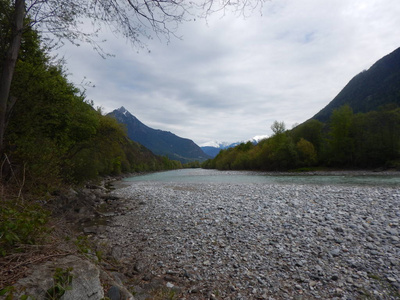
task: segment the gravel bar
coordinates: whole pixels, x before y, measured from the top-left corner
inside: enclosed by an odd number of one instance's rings
[[[157,280],[168,288],[175,289],[179,299],[400,299],[400,189],[392,187],[375,187],[338,185],[189,183],[137,182],[127,187],[116,190],[113,194],[125,199],[123,212],[113,218],[110,226],[102,237],[112,246],[114,257],[133,264],[132,276],[143,286]]]

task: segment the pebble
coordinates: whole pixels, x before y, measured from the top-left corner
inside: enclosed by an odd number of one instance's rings
[[[182,298],[193,299],[275,299],[359,299],[361,295],[380,295],[378,299],[390,299],[399,293],[397,286],[400,275],[400,247],[399,238],[400,194],[396,188],[379,186],[290,184],[261,184],[136,182],[130,186],[113,191],[115,195],[123,199],[128,213],[112,217],[110,229],[104,233],[112,247],[118,247],[121,259],[140,261],[134,266],[137,272],[151,272],[155,277],[168,276],[167,287],[179,286]]]

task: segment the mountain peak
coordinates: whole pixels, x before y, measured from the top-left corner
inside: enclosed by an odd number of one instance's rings
[[[125,114],[130,114],[130,112],[123,106],[120,107],[120,108],[115,111],[117,111],[122,114],[127,115]]]
[[[164,156],[166,155],[171,159],[178,160],[184,163],[197,160],[199,161],[203,161],[209,158],[201,149],[200,147],[191,140],[179,137],[169,131],[165,131],[158,129],[154,129],[147,126],[141,122],[133,115],[122,106],[110,113],[118,122],[126,125],[128,136],[130,139],[141,144],[150,150],[155,154]]]

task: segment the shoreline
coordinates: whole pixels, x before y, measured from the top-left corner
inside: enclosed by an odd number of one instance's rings
[[[218,173],[225,174],[244,174],[262,176],[302,176],[306,177],[311,176],[370,176],[372,177],[377,176],[400,177],[400,171],[394,170],[349,170],[327,170],[307,171],[303,172],[291,171],[265,171],[243,170],[223,170],[211,169],[195,168],[192,170],[207,170],[216,172],[217,175]],[[168,170],[151,172],[137,173],[132,173],[123,175],[109,181],[113,189],[120,189],[125,188],[130,186],[133,183],[125,179],[129,178],[138,177],[147,175],[151,174],[169,172],[188,170],[190,169],[179,169],[175,170]]]

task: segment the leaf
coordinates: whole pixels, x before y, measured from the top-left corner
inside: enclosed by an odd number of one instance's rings
[[[4,296],[8,291],[9,293],[9,287],[7,287],[0,290],[0,296]]]

